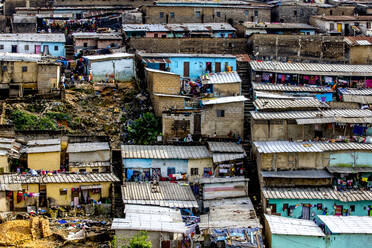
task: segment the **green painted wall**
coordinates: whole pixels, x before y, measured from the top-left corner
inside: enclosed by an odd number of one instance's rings
[[[276,204],[276,212],[281,214],[281,216],[287,217],[300,218],[302,215],[302,208],[301,204],[311,204],[312,206],[316,205],[320,203],[322,204],[322,209],[327,208],[328,215],[335,215],[335,211],[334,204],[343,206],[343,209],[350,209],[350,205],[355,205],[355,211],[350,214],[356,216],[368,216],[369,209],[372,209],[372,201],[347,202],[343,202],[336,200],[317,200],[295,199],[270,199],[268,204]],[[317,207],[310,207],[310,219],[316,218],[316,215],[323,215],[324,210],[318,210]],[[287,204],[290,206],[294,206],[299,205],[293,209],[293,214],[289,216],[287,210],[283,210],[283,204]],[[342,215],[346,215],[345,213]]]

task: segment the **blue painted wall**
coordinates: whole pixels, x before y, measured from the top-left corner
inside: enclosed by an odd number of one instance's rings
[[[372,161],[371,157],[372,153],[368,152],[345,152],[343,153],[331,153],[330,156],[330,166],[336,166],[355,167],[372,167]]]
[[[46,46],[48,46],[49,52],[51,56],[60,57],[65,57],[65,44],[60,42],[42,42],[41,45],[41,50],[43,53],[45,45]],[[58,47],[57,51],[56,49],[55,51],[55,47]]]
[[[215,63],[220,61],[221,65],[221,71],[225,71],[225,63],[231,67],[232,71],[235,71],[237,68],[236,62],[236,58],[216,57],[169,57],[171,63],[165,65],[170,68],[170,72],[180,75],[182,78],[184,75],[184,62],[190,62],[189,74],[192,81],[198,79],[201,75],[206,73],[206,63],[211,61],[212,65],[212,72],[215,72]],[[160,64],[156,63],[148,63],[146,67],[154,69],[159,69]]]
[[[326,248],[326,237],[305,236],[289,235],[281,235],[273,234],[272,237],[272,248]]]
[[[176,159],[123,159],[123,162],[124,168],[136,169],[141,168],[139,169],[160,168],[161,170],[162,177],[168,177],[167,173],[167,169],[170,168],[175,168],[176,172],[176,174],[180,174],[187,173],[188,171],[188,160]],[[151,169],[150,172],[151,174]]]
[[[368,216],[370,205],[372,209],[372,201],[345,202],[343,202],[336,200],[323,200],[289,199],[270,199],[268,204],[276,204],[276,212],[281,214],[281,216],[286,217],[300,218],[302,215],[302,208],[301,204],[311,204],[312,206],[316,205],[320,203],[322,204],[322,209],[327,208],[328,215],[335,215],[335,211],[334,204],[343,206],[343,209],[350,209],[350,206],[353,205],[355,206],[355,211],[349,214],[355,216]],[[318,210],[316,206],[310,208],[310,219],[314,219],[314,218],[318,220],[317,215],[322,215],[324,211],[322,210]],[[290,206],[296,206],[293,210],[292,216],[288,215],[287,210],[283,210],[283,204],[287,204]]]

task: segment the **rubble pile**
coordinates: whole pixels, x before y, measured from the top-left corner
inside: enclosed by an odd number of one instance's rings
[[[10,123],[14,123],[17,130],[33,130],[38,129],[63,130],[70,134],[101,135],[110,136],[112,140],[111,143],[113,147],[119,146],[120,140],[120,135],[123,129],[123,125],[134,119],[138,118],[141,112],[147,105],[145,100],[148,98],[137,91],[134,87],[129,85],[124,88],[106,87],[108,88],[98,88],[87,84],[83,84],[71,89],[66,89],[65,99],[60,101],[50,101],[46,100],[34,101],[25,101],[17,103],[6,102],[5,111],[5,122]]]

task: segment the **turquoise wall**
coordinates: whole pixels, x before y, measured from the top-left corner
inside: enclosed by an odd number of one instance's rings
[[[305,236],[285,235],[279,235],[273,234],[272,237],[272,248],[325,248],[326,246],[326,237]]]
[[[325,247],[330,248],[341,248],[345,247],[353,248],[351,247],[360,248],[368,248],[372,247],[372,235],[362,234],[333,234],[329,236],[329,242],[328,246]]]
[[[344,153],[331,153],[330,156],[330,161],[329,159],[330,166],[334,166],[355,167],[372,167],[371,153],[369,152],[346,152]]]
[[[349,209],[351,205],[355,205],[355,211],[349,214],[355,216],[368,216],[368,211],[371,205],[372,209],[372,201],[347,202],[343,202],[336,200],[317,200],[295,199],[269,199],[268,204],[276,204],[276,212],[281,214],[281,216],[287,217],[300,218],[302,215],[302,206],[299,204],[311,204],[312,206],[316,205],[320,203],[322,204],[322,209],[327,208],[328,215],[335,215],[334,204],[343,206],[343,209]],[[310,215],[311,219],[316,218],[316,215],[323,215],[323,210],[318,210],[316,206],[310,208]],[[283,204],[287,204],[290,206],[300,205],[293,209],[293,215],[291,216],[288,215],[286,210],[283,211]]]

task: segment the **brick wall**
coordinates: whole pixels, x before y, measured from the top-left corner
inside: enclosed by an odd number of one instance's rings
[[[253,34],[248,40],[249,49],[254,56],[251,56],[255,59],[275,60],[286,61],[290,60],[294,61],[309,62],[345,62],[345,45],[343,41],[343,37],[337,36],[323,36],[309,35],[305,36],[301,35],[280,35],[258,34]]]
[[[155,114],[157,117],[161,117],[162,116],[162,112],[168,110],[172,108],[175,109],[183,109],[185,105],[184,100],[184,98],[177,97],[159,96],[152,95],[151,100],[152,98],[152,102],[154,109]]]
[[[216,132],[216,136],[227,136],[230,131],[236,135],[240,135],[240,137],[243,137],[244,123],[244,102],[236,102],[238,103],[233,103],[219,104],[207,106],[203,109],[201,117],[201,124],[202,122],[201,132],[203,136],[212,136]],[[217,110],[224,110],[224,117],[217,117]]]
[[[147,71],[147,77],[148,89],[150,93],[154,93],[171,94],[178,95],[180,92],[180,76],[175,74],[158,72]]]
[[[164,113],[162,116],[162,127],[163,139],[166,141],[170,139],[178,138],[182,138],[181,139],[185,137],[189,134],[193,134],[194,126],[194,119],[193,114],[187,115],[187,116],[183,114],[168,114]],[[180,120],[187,121],[189,122],[189,126],[187,126],[186,130],[177,130],[177,132],[173,129],[173,125],[175,121],[176,120]]]
[[[153,53],[197,53],[234,54],[238,54],[245,53],[247,50],[246,38],[223,39],[225,38],[150,38],[130,38],[130,39],[127,45],[131,48],[137,50],[142,50],[146,52]]]
[[[298,23],[308,23],[311,16],[316,15],[317,15],[317,6],[301,5],[293,4],[295,5],[285,5],[274,7],[272,13],[273,13],[272,20],[274,22],[279,22]]]

